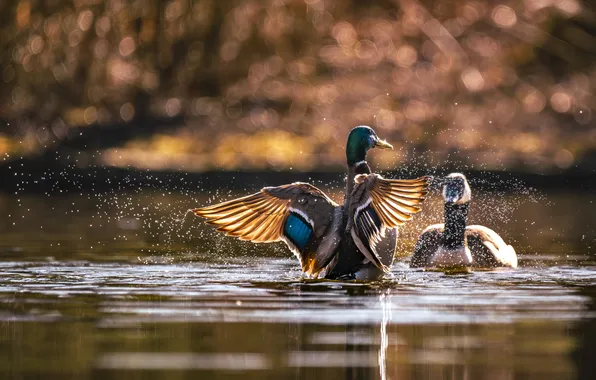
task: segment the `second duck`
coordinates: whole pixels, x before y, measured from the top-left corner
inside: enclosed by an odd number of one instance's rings
[[[445,223],[428,226],[420,236],[416,244],[410,266],[414,268],[422,268],[452,269],[466,268],[489,269],[499,267],[517,267],[517,258],[516,253],[512,246],[505,243],[503,239],[493,230],[480,225],[467,226],[466,222],[471,198],[471,190],[465,176],[460,173],[453,173],[444,178],[442,194],[444,201],[444,213]]]

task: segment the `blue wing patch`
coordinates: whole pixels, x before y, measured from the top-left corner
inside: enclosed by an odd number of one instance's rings
[[[290,213],[285,223],[284,228],[284,235],[300,250],[304,249],[312,233],[312,229],[310,225],[299,215],[294,213]]]

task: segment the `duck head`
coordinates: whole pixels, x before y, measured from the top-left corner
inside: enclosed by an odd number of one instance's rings
[[[365,160],[367,151],[372,148],[393,149],[393,146],[385,141],[379,138],[373,129],[367,126],[358,126],[352,129],[348,137],[346,148],[346,154],[348,165],[352,166],[357,163]]]
[[[452,173],[444,178],[443,185],[442,195],[444,199],[446,205],[461,205],[469,203],[471,196],[471,190],[466,178],[463,174],[459,173]]]

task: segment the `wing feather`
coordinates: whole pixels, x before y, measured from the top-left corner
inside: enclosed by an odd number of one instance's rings
[[[476,267],[490,268],[502,266],[517,267],[518,263],[516,252],[512,246],[507,244],[495,231],[487,227],[479,225],[472,225],[467,227],[465,232],[468,245],[470,249]]]
[[[355,177],[356,183],[351,195],[350,208],[350,213],[352,217],[351,234],[355,243],[364,256],[381,270],[386,271],[387,267],[382,263],[375,247],[384,235],[385,229],[397,227],[412,219],[413,215],[421,210],[420,206],[427,195],[430,177],[422,177],[410,180],[398,180],[386,179],[376,174],[362,174]],[[375,220],[372,216],[373,211],[379,220]]]
[[[216,230],[243,240],[248,240],[258,243],[284,241],[300,260],[304,272],[315,276],[329,264],[337,247],[339,239],[325,235],[329,225],[339,222],[333,220],[342,215],[335,212],[338,206],[320,190],[310,184],[302,183],[296,183],[275,187],[267,187],[257,193],[217,204],[191,210],[198,216],[205,218],[207,224],[215,226]],[[284,230],[291,214],[304,219],[303,226],[298,229]],[[296,238],[296,233],[300,242],[296,247],[291,238]],[[339,224],[331,230],[339,229]]]

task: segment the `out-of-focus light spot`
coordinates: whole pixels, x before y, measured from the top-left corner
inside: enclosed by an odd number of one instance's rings
[[[315,62],[308,59],[303,60],[298,60],[291,62],[287,66],[287,70],[291,78],[296,79],[310,75],[314,72],[315,68]]]
[[[83,115],[84,121],[88,125],[93,123],[97,121],[97,109],[94,107],[89,107],[87,108],[86,108]]]
[[[131,54],[135,51],[136,47],[135,40],[131,37],[126,37],[121,40],[121,41],[119,45],[119,51],[122,56],[125,57]]]
[[[111,23],[109,18],[104,16],[97,21],[95,26],[95,30],[98,37],[102,38],[106,37],[107,33],[110,31],[111,27]]]
[[[550,99],[551,107],[556,111],[560,113],[564,113],[569,111],[572,105],[572,98],[566,93],[562,91],[558,91],[553,93]]]
[[[48,141],[50,137],[50,133],[47,127],[42,127],[38,129],[37,128],[36,136],[38,140],[41,144],[44,144]]]
[[[394,82],[394,83],[400,86],[402,86],[406,84],[412,79],[413,75],[413,73],[411,69],[407,68],[398,68],[394,70],[393,69],[392,78]]]
[[[231,101],[233,102],[228,103],[226,107],[226,113],[229,118],[234,119],[235,119],[241,116],[242,112],[242,105],[240,102],[236,101]]]
[[[419,122],[424,121],[428,116],[428,107],[424,102],[416,100],[412,100],[406,105],[404,113],[407,118],[414,121]]]
[[[74,47],[79,45],[82,41],[83,37],[83,33],[79,30],[74,30],[68,34],[68,42],[69,46]]]
[[[267,72],[266,67],[264,64],[259,63],[255,63],[249,68],[248,79],[250,83],[254,84],[258,84],[262,82],[267,76]]]
[[[266,65],[267,71],[269,76],[275,76],[279,74],[283,68],[284,66],[284,60],[280,57],[276,55],[272,57],[267,61]]]
[[[64,34],[68,34],[76,30],[80,32],[82,32],[77,28],[76,19],[76,18],[74,14],[70,12],[67,12],[64,17],[62,21],[61,27],[62,31]]]
[[[26,95],[25,90],[18,86],[17,86],[13,89],[12,93],[12,97],[13,103],[17,104],[21,103],[24,99]]]
[[[167,100],[165,107],[165,111],[168,116],[173,117],[179,114],[181,110],[182,106],[180,99],[176,98],[171,98]]]
[[[31,38],[29,46],[30,50],[33,54],[38,54],[42,51],[44,46],[44,42],[42,38],[38,35],[36,35]]]
[[[16,10],[16,19],[18,27],[22,28],[28,26],[30,21],[31,11],[31,6],[30,2],[25,0],[20,2],[19,3]]]
[[[205,97],[204,97],[196,99],[193,103],[192,108],[192,113],[196,115],[208,115],[212,109],[212,105],[209,98]]]
[[[532,13],[534,13],[542,9],[550,6],[553,2],[553,0],[527,0],[523,2],[526,10]]]
[[[264,95],[268,98],[274,100],[279,100],[292,98],[290,92],[283,82],[279,80],[272,80],[265,83],[262,88]],[[234,94],[230,93],[230,97]]]
[[[459,37],[463,33],[465,29],[458,19],[452,19],[450,20],[446,20],[443,25],[448,32],[454,37]]]
[[[465,40],[467,45],[473,50],[477,53],[484,57],[488,58],[493,56],[500,50],[500,45],[492,38],[486,35],[479,33],[473,33]]]
[[[515,12],[512,8],[502,5],[498,5],[493,9],[491,17],[496,25],[502,28],[509,28],[513,26],[517,23],[517,16]]]
[[[354,49],[355,53],[358,58],[366,61],[370,64],[376,64],[379,60],[379,56],[378,51],[376,45],[372,41],[368,40],[363,40],[356,43]]]
[[[544,108],[546,104],[546,99],[543,94],[538,90],[528,92],[522,99],[523,106],[526,112],[533,113],[537,113],[541,112]]]
[[[6,83],[8,83],[12,81],[15,77],[15,71],[12,65],[7,65],[3,71],[3,81]]]
[[[468,67],[462,72],[461,77],[462,81],[467,89],[471,92],[476,92],[482,90],[484,86],[485,81],[480,72],[476,68],[472,67]]]
[[[233,60],[238,56],[240,48],[240,44],[236,41],[232,41],[228,41],[223,44],[220,50],[220,57],[224,62],[228,62]]]
[[[180,17],[182,13],[183,7],[180,1],[172,1],[166,6],[165,13],[166,18],[168,21],[172,21]]]
[[[129,83],[134,83],[140,75],[138,68],[133,64],[124,61],[119,59],[115,59],[108,62],[108,72],[110,73],[111,77],[115,84],[122,84],[122,82]]]
[[[31,54],[28,54],[24,56],[22,62],[23,68],[25,72],[31,72],[33,71],[35,67],[33,63],[32,56]]]
[[[93,17],[94,19],[93,13],[89,10],[84,10],[79,14],[77,22],[79,28],[83,31],[88,31],[91,26],[93,22]]]
[[[56,80],[59,82],[63,81],[65,79],[70,75],[68,70],[64,64],[63,62],[52,67],[52,72]]]
[[[572,153],[568,150],[564,149],[560,149],[556,154],[554,159],[556,166],[562,169],[566,169],[572,166],[575,160],[575,158]]]
[[[526,154],[530,154],[535,153],[541,150],[543,146],[542,142],[540,138],[534,134],[530,133],[517,133],[512,140],[512,145],[514,149],[518,151]]]
[[[554,3],[552,4],[556,7],[563,13],[570,17],[577,15],[581,10],[581,5],[575,0],[560,0],[552,2]]]
[[[268,109],[256,109],[250,112],[250,119],[254,127],[259,128],[261,127],[270,128],[277,126],[279,119],[279,115],[276,110]]]
[[[468,2],[463,8],[461,14],[462,18],[460,20],[461,24],[470,25],[474,23],[480,19],[483,15],[485,11],[483,5],[477,2]]]
[[[10,157],[9,153],[10,153],[12,149],[11,148],[12,144],[10,139],[1,135],[0,136],[0,154],[5,154],[6,158]]]
[[[396,125],[396,120],[395,113],[390,110],[386,109],[381,109],[377,114],[377,119],[376,117],[378,127],[389,130],[394,129]]]
[[[336,86],[332,85],[328,84],[330,85],[325,85],[321,87],[318,91],[318,99],[321,104],[329,104],[334,102],[340,95],[339,91],[337,90]]]
[[[61,20],[61,16],[59,15],[53,15],[48,18],[44,23],[44,31],[48,38],[52,39],[58,36],[58,35],[60,31]]]
[[[326,12],[317,12],[313,17],[313,21],[312,21],[315,28],[321,33],[328,31],[329,27],[334,24],[333,23],[334,19],[332,14],[328,12],[324,11]]]
[[[345,47],[353,46],[356,42],[358,38],[358,34],[352,25],[347,22],[343,21],[336,24],[333,28],[332,33],[333,37],[337,40],[338,44]]]
[[[417,52],[412,46],[408,45],[404,45],[399,48],[396,53],[395,59],[398,65],[405,67],[411,67],[417,60]]]
[[[15,47],[12,51],[12,57],[15,62],[21,63],[24,55],[25,55],[26,49]]]
[[[120,107],[120,116],[123,120],[127,122],[132,120],[135,114],[135,110],[133,105],[129,102],[127,102]]]

